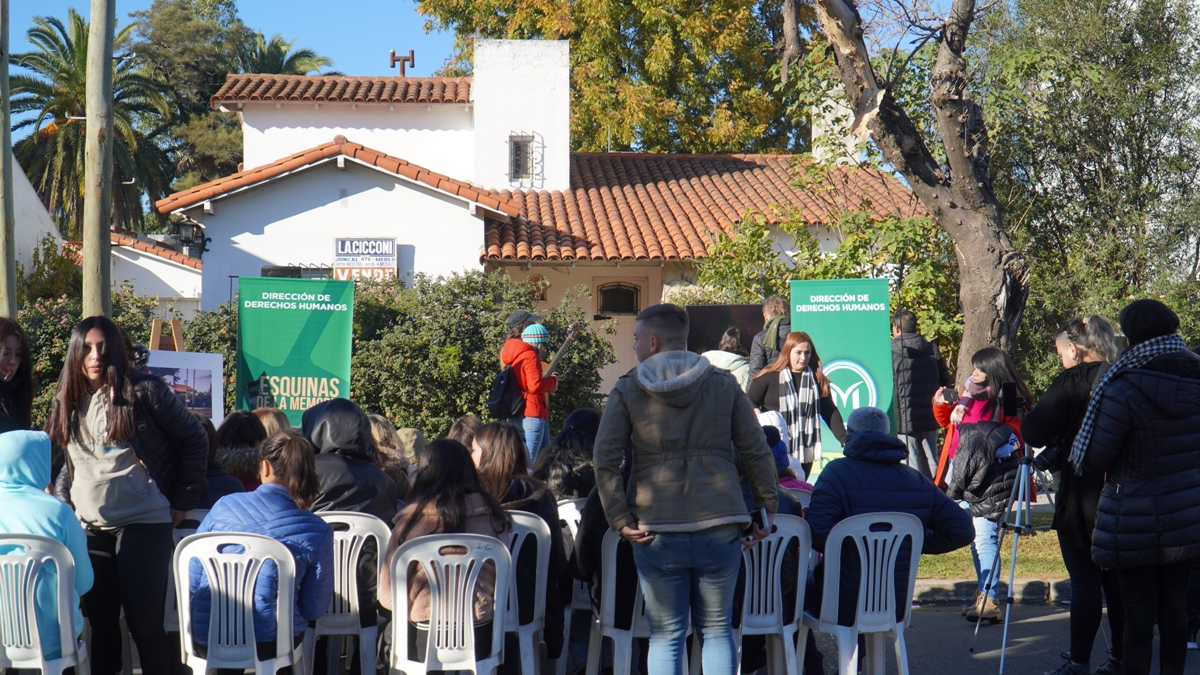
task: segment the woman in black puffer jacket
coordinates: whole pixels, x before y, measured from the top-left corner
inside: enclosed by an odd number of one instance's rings
[[[1120,322],[1130,347],[1099,380],[1069,457],[1074,471],[1108,474],[1099,501],[1091,555],[1100,567],[1117,571],[1125,606],[1124,673],[1131,675],[1149,674],[1155,623],[1159,625],[1161,674],[1182,675],[1185,666],[1187,634],[1185,592],[1191,563],[1200,559],[1200,356],[1190,352],[1177,332],[1179,318],[1157,300],[1138,300],[1121,311]]]
[[[72,333],[46,427],[52,441],[66,450],[66,471],[70,477],[69,498],[84,529],[96,582],[81,601],[92,626],[91,645],[92,673],[112,675],[121,670],[120,615],[123,609],[127,626],[139,652],[143,673],[170,673],[174,663],[163,624],[168,570],[174,545],[172,530],[205,494],[209,440],[204,430],[163,379],[131,370],[125,340],[119,328],[107,317],[95,316],[81,320]]]
[[[1113,641],[1108,661],[1093,672],[1097,675],[1119,675],[1122,668],[1124,608],[1116,570],[1102,570],[1091,558],[1091,541],[1104,477],[1102,473],[1085,471],[1082,475],[1063,469],[1067,455],[1082,422],[1096,379],[1116,357],[1113,326],[1098,315],[1066,322],[1057,331],[1055,346],[1065,368],[1051,383],[1042,397],[1021,422],[1022,435],[1031,447],[1045,447],[1034,461],[1039,468],[1060,472],[1053,524],[1071,583],[1069,661],[1051,675],[1070,675],[1087,671],[1105,602]]]

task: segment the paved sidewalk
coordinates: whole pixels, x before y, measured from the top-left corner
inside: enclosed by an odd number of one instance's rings
[[[1003,624],[981,626],[974,652],[970,651],[975,628],[961,616],[958,607],[939,606],[914,608],[912,624],[906,635],[911,675],[986,675],[999,673]],[[1063,662],[1058,653],[1068,649],[1068,612],[1065,607],[1016,605],[1013,610],[1003,673],[1014,675],[1039,675],[1059,667]],[[837,651],[832,637],[820,635],[817,642],[825,657],[825,675],[837,675]],[[1107,624],[1105,619],[1103,634],[1098,635],[1092,658],[1092,667],[1098,667],[1105,659],[1107,648]],[[1200,652],[1189,650],[1186,674],[1200,674]],[[888,650],[887,675],[897,673],[894,651]],[[1153,672],[1157,672],[1157,647]]]

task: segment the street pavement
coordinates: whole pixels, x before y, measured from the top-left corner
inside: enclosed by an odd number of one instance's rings
[[[1004,623],[981,626],[973,652],[974,625],[963,619],[957,606],[914,607],[912,625],[905,633],[911,675],[984,675],[1000,673],[1001,647]],[[1041,675],[1063,664],[1059,654],[1069,648],[1069,616],[1067,607],[1048,605],[1035,606],[1015,605],[1011,618],[1003,673],[1013,675]],[[825,675],[837,675],[837,648],[832,636],[818,635],[818,646],[825,656]],[[1105,661],[1107,649],[1107,624],[1105,619],[1102,634],[1098,635],[1092,658],[1093,669]],[[1185,674],[1200,675],[1200,651],[1189,651]],[[887,675],[898,673],[894,651],[888,649]],[[1157,641],[1152,672],[1157,672]]]

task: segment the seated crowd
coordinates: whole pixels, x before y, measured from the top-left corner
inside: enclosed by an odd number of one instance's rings
[[[1002,409],[1000,391],[1020,382],[1006,353],[981,349],[961,393],[940,386],[932,402],[934,416],[948,428],[946,456],[933,479],[908,465],[911,447],[893,433],[886,411],[860,406],[843,422],[808,334],[782,331],[767,343],[775,359],[744,382],[683,346],[689,324],[681,308],[660,304],[639,314],[634,343],[641,364],[614,387],[605,410],[575,409],[550,440],[544,392],[536,391],[541,417],[489,423],[464,415],[432,443],[418,429],[403,429],[343,398],[324,401],[303,412],[298,430],[277,408],[233,412],[218,425],[188,411],[165,382],[134,366],[131,340],[109,318],[82,320],[72,334],[44,432],[28,430],[32,386],[27,339],[15,321],[0,321],[0,533],[41,535],[62,543],[74,560],[75,627],[89,621],[91,671],[106,675],[123,671],[121,616],[145,673],[181,673],[179,640],[163,627],[176,529],[264,535],[284,545],[295,561],[291,637],[297,647],[334,600],[334,529],[320,514],[335,511],[370,515],[391,529],[382,551],[369,539],[355,563],[362,627],[395,623],[401,630],[380,628],[375,667],[385,673],[393,649],[422,660],[429,646],[434,581],[418,569],[403,590],[392,577],[392,559],[409,541],[429,535],[474,534],[507,542],[519,523],[537,517],[549,528],[548,552],[525,546],[511,563],[517,606],[496,598],[496,569],[483,566],[472,603],[476,654],[492,650],[496,612],[515,611],[523,623],[531,617],[534,596],[545,592],[544,659],[564,659],[570,673],[613,655],[589,653],[590,620],[565,621],[577,580],[588,585],[593,613],[600,610],[604,579],[615,579],[617,621],[631,622],[635,591],[641,589],[651,627],[648,649],[640,649],[639,672],[683,667],[685,632],[701,636],[705,672],[726,673],[738,655],[747,674],[767,668],[768,650],[763,636],[747,636],[732,650],[741,603],[739,555],[769,535],[776,516],[803,517],[812,536],[812,561],[791,545],[782,562],[785,613],[796,607],[802,591],[806,612],[820,613],[826,575],[838,574],[835,624],[853,623],[862,560],[844,543],[840,567],[825,570],[826,545],[837,524],[862,513],[897,512],[913,515],[923,528],[921,551],[904,548],[895,575],[904,580],[920,556],[972,546],[979,585],[978,599],[963,611],[971,621],[994,620],[998,612],[989,560],[1024,448],[1020,431],[1038,437],[1046,407],[1009,417]],[[1142,312],[1121,318],[1132,348],[1096,386],[1101,391],[1117,373],[1169,356],[1200,380],[1200,357],[1179,350],[1178,320],[1167,308],[1134,306]],[[1084,440],[1069,457],[1076,466],[1111,466],[1120,447],[1108,398],[1094,421],[1097,398],[1077,410]],[[260,660],[273,656],[280,618],[276,612],[280,570],[267,563],[254,581],[254,632]],[[206,569],[194,560],[183,583],[191,594],[192,650],[205,652],[214,598]],[[45,659],[64,654],[53,567],[38,580],[37,623]],[[545,340],[528,312],[510,316],[510,341]],[[844,442],[844,456],[821,465],[820,420]],[[518,642],[507,634],[501,672],[522,672]],[[621,535],[614,570],[604,570],[601,549],[607,532]],[[824,673],[823,658],[808,632],[803,673]],[[1090,673],[1087,655],[1073,647],[1064,675]],[[1105,513],[1123,506],[1101,501],[1097,533],[1124,526]],[[1189,559],[1159,565],[1163,580],[1186,576]],[[321,673],[332,642],[318,641],[313,668]],[[910,608],[899,583],[895,619],[903,622]],[[559,514],[565,499],[579,509],[577,525]],[[1097,674],[1121,667],[1119,644]],[[1127,634],[1125,654],[1149,658]],[[539,578],[536,554],[549,557],[545,578]],[[806,481],[813,463],[822,468],[814,487]],[[1188,397],[1197,393],[1190,383],[1176,383]],[[350,668],[357,671],[362,650],[354,650]],[[1131,588],[1138,580],[1126,573],[1118,581]],[[686,564],[669,559],[687,547]],[[1169,627],[1173,642],[1184,631]]]

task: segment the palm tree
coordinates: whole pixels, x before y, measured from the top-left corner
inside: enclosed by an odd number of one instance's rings
[[[31,72],[10,77],[12,115],[28,113],[33,116],[14,125],[13,131],[32,125],[32,133],[13,145],[15,156],[67,238],[79,237],[83,211],[84,175],[84,127],[88,23],[73,9],[69,9],[66,25],[54,17],[37,17],[26,35],[37,51],[11,55],[10,63]],[[113,226],[139,230],[144,218],[143,196],[153,201],[165,195],[169,184],[165,152],[155,143],[169,110],[160,88],[151,81],[135,73],[130,59],[118,54],[113,63]],[[116,33],[113,47],[119,51],[127,43],[133,27],[132,23]]]
[[[254,39],[247,42],[239,52],[238,63],[243,73],[294,75],[309,75],[333,64],[332,60],[309,49],[291,50],[296,40],[288,41],[280,34],[275,34],[268,42],[262,33],[257,33]],[[325,75],[339,75],[334,71],[328,71]]]

